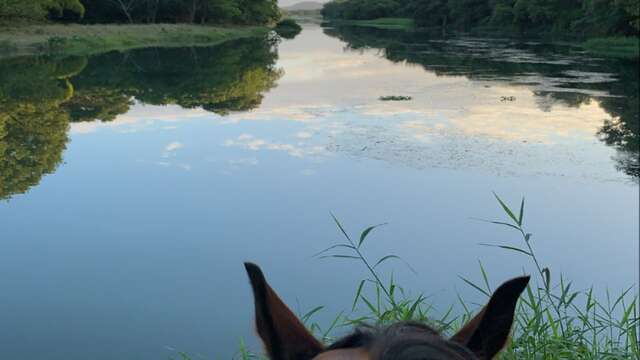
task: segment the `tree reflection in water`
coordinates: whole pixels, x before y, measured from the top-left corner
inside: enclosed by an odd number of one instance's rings
[[[277,53],[274,42],[256,38],[238,40],[211,47],[162,49],[156,48],[143,49],[123,53],[113,52],[89,58],[81,57],[25,57],[0,60],[0,200],[23,193],[38,184],[43,175],[54,172],[61,162],[68,138],[69,123],[95,120],[110,121],[127,112],[135,101],[155,105],[175,104],[185,108],[201,108],[222,115],[235,111],[246,111],[260,105],[264,93],[270,90],[282,75],[282,71],[276,68]]]
[[[541,110],[549,111],[552,105],[559,103],[575,108],[596,99],[604,111],[610,115],[612,119],[603,119],[603,124],[597,135],[600,140],[618,150],[615,159],[617,169],[628,175],[637,183],[640,179],[640,112],[637,61],[619,60],[595,61],[570,46],[557,46],[546,44],[506,39],[453,38],[444,40],[441,33],[411,32],[351,26],[326,27],[324,32],[345,42],[347,50],[360,51],[371,48],[381,50],[382,56],[393,62],[406,62],[419,65],[425,69],[438,75],[450,75],[464,76],[472,80],[506,81],[514,84],[531,85],[534,95],[540,99],[537,103]]]

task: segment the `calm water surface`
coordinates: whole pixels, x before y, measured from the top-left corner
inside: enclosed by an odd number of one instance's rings
[[[254,346],[251,297],[241,262],[249,259],[262,265],[276,290],[300,313],[322,304],[327,307],[315,319],[325,325],[341,310],[348,310],[363,269],[351,263],[313,258],[313,254],[341,239],[329,215],[333,211],[353,234],[374,223],[389,222],[370,237],[366,250],[373,259],[392,252],[403,257],[417,271],[415,275],[400,264],[383,267],[414,293],[425,292],[441,311],[454,301],[456,292],[473,301],[482,299],[459,280],[458,274],[479,281],[478,260],[482,261],[494,284],[532,268],[524,257],[477,245],[481,243],[519,244],[516,234],[473,218],[502,219],[492,191],[514,204],[524,195],[527,199],[525,222],[543,264],[575,281],[574,287],[619,290],[637,284],[638,224],[638,64],[592,58],[570,47],[527,42],[465,38],[424,40],[426,36],[369,29],[307,27],[298,37],[277,43],[257,39],[236,41],[211,48],[140,50],[89,57],[0,59],[0,339],[2,357],[25,359],[166,359],[183,350],[198,358],[232,358],[242,337]],[[412,101],[378,101],[379,96],[411,95]]]

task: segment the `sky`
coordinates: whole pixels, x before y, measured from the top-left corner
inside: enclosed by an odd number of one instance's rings
[[[305,1],[307,0],[279,0],[278,3],[281,6],[288,6]],[[323,3],[327,2],[329,0],[311,0],[311,1]]]

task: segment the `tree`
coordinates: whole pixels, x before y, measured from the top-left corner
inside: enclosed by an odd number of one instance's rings
[[[19,19],[40,20],[44,20],[49,13],[60,16],[66,11],[74,12],[81,18],[84,14],[85,9],[82,3],[78,0],[0,0],[0,19],[14,20]]]
[[[416,25],[424,27],[439,27],[446,28],[448,21],[450,11],[448,5],[447,0],[423,0],[417,2],[414,18]]]
[[[109,1],[115,6],[119,8],[123,13],[126,17],[128,19],[129,23],[133,23],[132,11],[133,11],[135,7],[139,4],[141,0],[107,0]]]

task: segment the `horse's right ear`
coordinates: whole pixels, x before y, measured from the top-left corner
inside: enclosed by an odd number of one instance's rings
[[[313,337],[293,313],[281,300],[266,281],[260,268],[252,263],[244,263],[253,290],[255,306],[255,318],[257,331],[271,360],[310,360],[323,350],[323,345]]]
[[[528,284],[530,277],[526,276],[510,280],[501,285],[493,294],[486,306],[458,332],[450,339],[465,346],[475,354],[480,360],[488,360],[493,358],[507,343],[514,317],[517,300]]]

